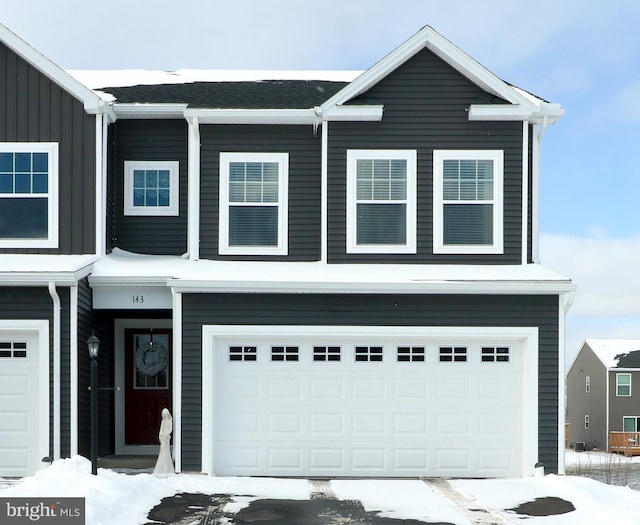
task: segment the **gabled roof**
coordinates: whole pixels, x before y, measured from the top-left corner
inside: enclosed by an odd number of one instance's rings
[[[65,71],[32,47],[2,24],[0,24],[0,41],[22,58],[50,79],[84,104],[85,111],[89,113],[99,113],[104,103],[97,93],[85,86]]]
[[[585,345],[589,346],[597,357],[607,369],[636,368],[640,368],[640,339],[595,339],[591,338],[585,340]]]

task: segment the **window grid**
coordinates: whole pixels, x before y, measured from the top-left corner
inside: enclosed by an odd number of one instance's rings
[[[341,346],[313,346],[313,362],[337,362],[341,361]]]
[[[254,362],[257,361],[257,346],[229,346],[229,361],[250,361]]]
[[[383,362],[383,346],[355,346],[355,362]]]
[[[401,347],[397,347],[397,362],[425,362],[425,347],[415,347],[403,346]]]
[[[299,361],[299,347],[295,346],[271,346],[271,358],[272,362],[295,362]]]
[[[150,170],[138,169],[133,171],[133,205],[136,207],[170,207],[170,170]]]
[[[481,352],[481,362],[500,362],[505,363],[510,362],[510,347],[482,347]]]
[[[631,374],[627,373],[617,373],[616,376],[616,395],[619,397],[627,397],[631,396],[631,391],[632,385]]]
[[[0,341],[0,358],[28,358],[27,349],[27,343],[23,341]]]
[[[123,213],[127,216],[179,216],[179,161],[124,161],[124,206]]]
[[[439,347],[439,362],[467,362],[468,356],[468,352],[466,347]]]
[[[46,152],[0,152],[0,194],[7,195],[18,196],[22,194],[30,195],[37,194],[48,194],[49,168],[49,154]]]

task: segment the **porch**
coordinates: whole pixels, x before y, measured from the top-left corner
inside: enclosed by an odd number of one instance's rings
[[[611,431],[609,434],[609,451],[615,453],[623,454],[626,456],[633,456],[640,455],[640,432]]]

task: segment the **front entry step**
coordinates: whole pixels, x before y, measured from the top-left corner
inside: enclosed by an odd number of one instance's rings
[[[98,466],[101,468],[105,468],[115,470],[144,470],[153,469],[157,460],[157,456],[153,455],[111,455],[98,458]]]

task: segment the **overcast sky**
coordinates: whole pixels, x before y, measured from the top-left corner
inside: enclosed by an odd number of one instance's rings
[[[640,1],[634,0],[399,0],[112,0],[108,2],[89,0],[3,0],[0,21],[57,64],[68,69],[113,69],[134,68],[172,70],[184,68],[227,69],[366,69],[425,25],[430,25],[501,78],[566,108],[566,116],[546,131],[542,145],[541,262],[574,279],[579,289],[568,319],[568,354],[573,355],[586,337],[640,337],[640,164],[631,156],[640,150]]]

